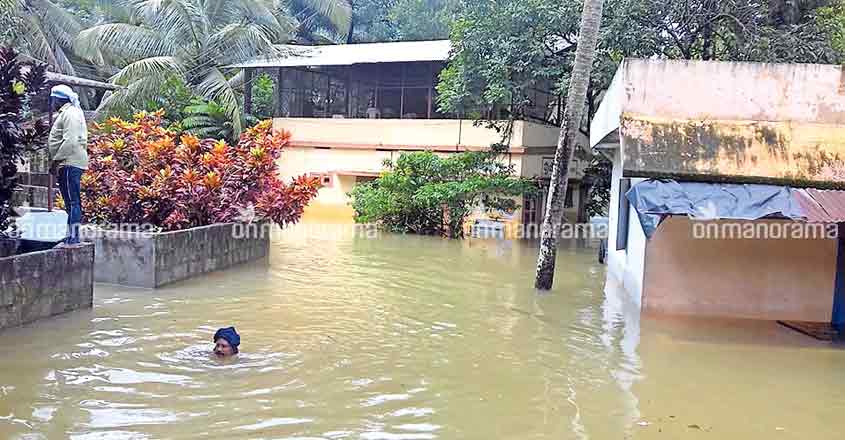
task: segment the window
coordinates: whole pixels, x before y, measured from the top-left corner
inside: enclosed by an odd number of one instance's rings
[[[570,182],[568,185],[567,183],[567,188],[565,197],[564,208],[573,208],[574,204],[573,197],[573,186]]]
[[[619,193],[618,210],[616,244],[616,250],[624,250],[627,248],[630,205],[627,199],[626,195],[631,186],[630,179],[621,179],[619,186]]]
[[[343,81],[334,80],[333,77],[329,88],[329,104],[330,114],[333,118],[336,114],[343,117],[347,116],[347,94],[346,83]]]
[[[406,88],[404,91],[402,110],[403,111],[402,118],[405,119],[424,119],[428,117],[428,110],[429,88]]]
[[[309,173],[308,175],[309,177],[318,179],[319,183],[321,187],[333,187],[333,178],[331,174],[327,173]]]
[[[402,103],[402,88],[392,88],[390,89],[380,89],[378,92],[378,106],[381,114],[381,118],[392,119],[396,119],[400,118],[400,114]]]
[[[524,199],[523,214],[523,224],[530,225],[537,224],[538,220],[537,215],[538,214],[537,209],[539,203],[538,196],[533,197],[527,197]]]

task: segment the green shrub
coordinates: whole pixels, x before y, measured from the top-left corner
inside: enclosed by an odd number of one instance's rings
[[[386,172],[372,182],[356,185],[350,194],[357,221],[361,223],[377,223],[394,232],[441,235],[456,238],[464,237],[464,224],[474,208],[482,204],[488,209],[512,211],[519,207],[513,197],[537,193],[537,183],[531,180],[515,177],[513,167],[502,160],[504,150],[497,146],[490,151],[457,153],[444,158],[430,152],[403,153],[396,162],[386,162]]]

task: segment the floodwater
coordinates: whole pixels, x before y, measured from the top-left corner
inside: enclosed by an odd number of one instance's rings
[[[845,350],[810,340],[769,323],[641,318],[612,285],[605,288],[605,268],[595,263],[595,250],[570,246],[561,251],[555,290],[541,295],[531,289],[536,252],[531,244],[472,240],[460,242],[413,236],[354,236],[301,225],[276,238],[270,260],[151,291],[97,285],[94,309],[0,333],[5,349],[0,365],[0,439],[144,440],[149,439],[325,439],[405,440],[446,439],[835,439],[845,430]],[[243,336],[242,353],[230,362],[212,359],[209,354],[215,328],[235,324]]]

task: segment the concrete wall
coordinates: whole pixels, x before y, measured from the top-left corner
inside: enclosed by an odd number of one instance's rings
[[[275,129],[283,129],[291,132],[293,145],[302,144],[332,146],[332,145],[401,147],[416,148],[454,147],[459,146],[485,148],[501,141],[501,135],[494,130],[483,126],[475,126],[472,120],[356,119],[282,118],[276,118],[274,122]],[[558,131],[555,127],[530,122],[516,121],[511,148],[556,146]]]
[[[544,174],[543,169],[543,163],[553,161],[555,154],[555,148],[533,148],[527,150],[521,161],[521,175],[528,178],[541,177],[549,178],[550,172]],[[585,169],[589,166],[589,162],[573,157],[569,165],[569,175],[570,179],[583,179]]]
[[[787,121],[839,125],[845,124],[845,77],[840,66],[808,64],[777,64],[730,62],[711,62],[676,60],[639,60],[629,59],[623,63],[624,111],[641,115],[693,120],[732,120]]]
[[[27,254],[0,259],[0,329],[24,324],[40,319],[80,309],[91,308],[93,303],[93,283],[94,247],[89,244],[75,247],[52,250]]]
[[[270,226],[252,225],[248,226],[228,224],[220,224],[179,231],[153,234],[105,231],[89,227],[83,227],[83,238],[94,243],[97,249],[96,260],[95,280],[99,282],[148,288],[153,288],[202,274],[231,267],[238,264],[263,258],[269,254]]]
[[[797,181],[803,185],[832,186],[824,167],[830,164],[840,167],[845,166],[845,77],[840,66],[803,64],[781,64],[648,60],[626,60],[620,68],[593,124],[595,135],[591,142],[598,144],[618,126],[626,173],[633,176],[672,176],[687,180],[759,181],[774,183]]]
[[[836,262],[836,239],[696,239],[691,220],[685,217],[672,217],[663,222],[647,246],[643,310],[665,314],[728,317],[774,320],[778,319],[823,322],[830,322]],[[764,222],[795,225],[791,222],[771,220]]]
[[[359,179],[355,174],[365,174],[376,176],[385,170],[384,164],[385,160],[396,161],[403,152],[395,150],[389,151],[370,149],[322,148],[292,147],[284,150],[278,162],[279,169],[282,177],[286,181],[305,174],[324,174],[330,176],[330,182],[321,188],[316,199],[306,209],[307,216],[312,219],[318,218],[335,222],[347,223],[352,222],[354,212],[349,204],[351,199],[347,196]],[[506,160],[513,165],[517,174],[522,173],[525,154],[511,154]],[[453,153],[437,152],[436,154],[445,157]],[[521,219],[521,212],[515,216]]]
[[[646,245],[646,238],[634,209],[629,212],[628,241],[625,250],[616,250],[616,246],[619,218],[620,181],[623,177],[622,173],[621,156],[616,149],[613,159],[613,164],[611,184],[611,198],[609,206],[608,241],[608,256],[607,261],[608,273],[618,287],[622,288],[630,301],[640,307],[642,299]],[[644,179],[632,179],[632,185],[639,182]]]

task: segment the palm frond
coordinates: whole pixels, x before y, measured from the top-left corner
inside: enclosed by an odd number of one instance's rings
[[[66,53],[62,47],[57,46],[53,48],[53,52],[56,63],[53,67],[58,73],[69,75],[76,75],[76,69],[72,62],[69,58]]]
[[[98,114],[125,114],[130,113],[136,108],[143,108],[143,104],[148,98],[156,95],[164,84],[164,80],[161,77],[155,76],[141,78],[133,82],[126,87],[105,96],[97,110]]]
[[[147,77],[157,77],[165,81],[174,75],[183,78],[184,72],[182,66],[176,58],[163,56],[165,57],[152,57],[143,59],[130,64],[125,67],[111,79],[114,84],[123,85],[128,85],[140,79]]]
[[[130,0],[136,13],[142,18],[144,24],[158,31],[167,38],[175,39],[179,41],[192,43],[198,48],[207,28],[207,20],[203,10],[195,1],[185,0]]]
[[[98,10],[112,21],[115,22],[131,23],[133,21],[134,11],[132,7],[132,0],[92,0]]]
[[[104,61],[116,65],[129,63],[146,58],[161,56],[177,56],[184,52],[179,46],[179,42],[166,38],[158,32],[148,28],[122,23],[114,23],[95,26],[81,32],[74,42],[74,51],[79,57],[92,62]]]
[[[212,68],[204,72],[203,79],[196,87],[197,92],[202,96],[220,105],[225,111],[232,123],[235,136],[239,136],[242,130],[243,124],[241,108],[236,91],[233,89],[223,74],[218,68]]]
[[[40,21],[35,15],[26,14],[22,16],[23,22],[19,29],[17,36],[17,44],[23,48],[28,55],[52,67],[56,67],[60,64],[56,58],[49,36],[44,30]]]
[[[82,30],[82,26],[75,16],[63,8],[48,0],[36,0],[28,2],[31,6],[31,13],[38,14],[43,26],[54,42],[66,48],[71,48],[75,38]]]
[[[182,126],[187,129],[190,129],[202,127],[208,127],[216,124],[217,121],[213,118],[209,116],[201,114],[197,116],[190,116],[182,120]],[[196,109],[193,111],[199,113]]]
[[[275,56],[277,48],[273,43],[272,36],[267,34],[265,26],[249,23],[234,23],[226,26],[210,36],[208,42],[208,46],[216,49],[216,57],[218,65],[230,64],[245,61],[259,55]]]
[[[274,41],[280,41],[285,39],[295,28],[294,22],[286,14],[278,14],[278,10],[273,7],[272,3],[269,3],[265,0],[242,0],[232,3],[237,6],[242,17],[242,22],[250,23],[258,25],[264,28],[264,32]]]
[[[238,89],[243,88],[245,79],[245,77],[243,69],[239,69],[235,75],[231,76],[228,80],[229,86],[234,89]]]
[[[324,18],[329,25],[341,36],[345,36],[349,31],[352,20],[352,6],[349,0],[291,0],[291,6],[296,14],[300,17],[300,21],[306,24]]]

